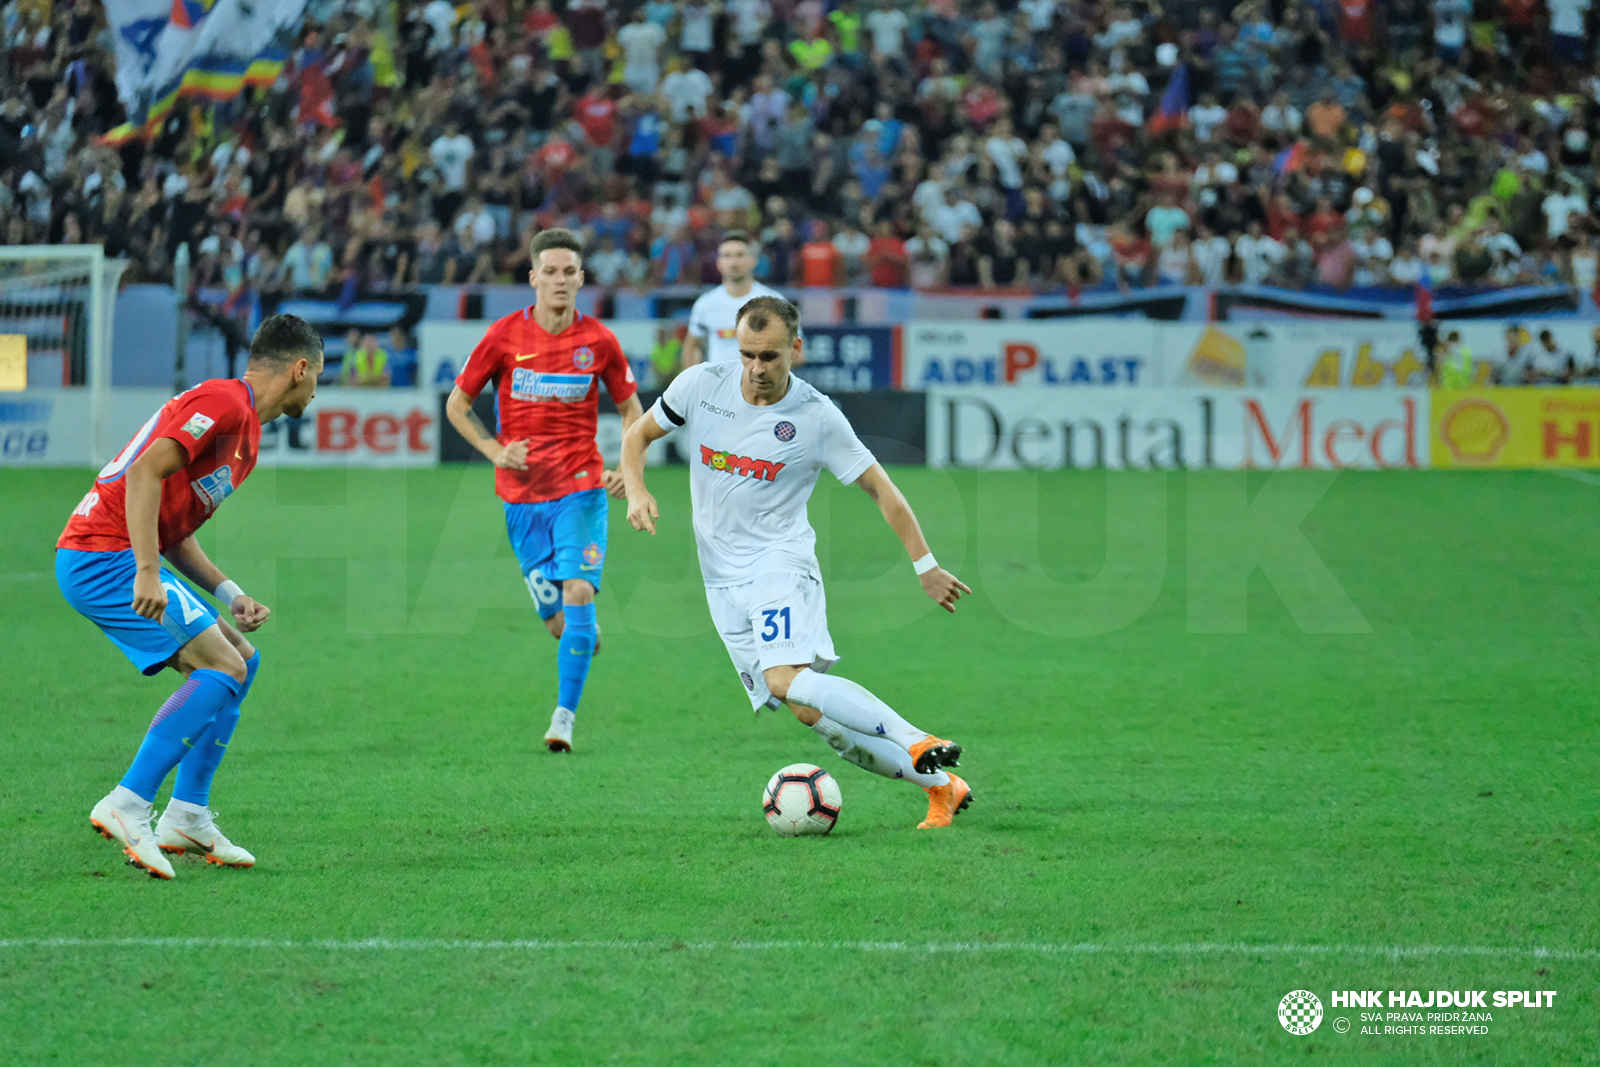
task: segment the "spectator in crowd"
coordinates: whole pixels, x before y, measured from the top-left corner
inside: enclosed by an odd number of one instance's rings
[[[847,221],[834,236],[832,242],[840,257],[845,284],[855,286],[868,284],[869,255],[871,247],[871,240],[858,225]]]
[[[931,289],[944,287],[949,284],[949,267],[950,251],[948,243],[938,236],[927,221],[919,224],[916,234],[906,244],[910,285],[916,289]]]
[[[357,343],[352,349],[347,338],[347,346],[340,368],[340,384],[356,387],[389,387],[392,382],[388,353],[382,348],[375,333],[357,334]]]
[[[1534,380],[1539,384],[1562,385],[1571,384],[1577,376],[1577,361],[1572,353],[1563,349],[1549,328],[1539,330],[1538,345],[1533,354],[1532,367]]]
[[[633,92],[647,96],[655,92],[661,79],[661,51],[667,40],[667,34],[662,25],[649,19],[645,10],[641,8],[635,11],[630,22],[617,32],[616,42],[623,56],[622,82]]]
[[[844,257],[831,239],[828,225],[820,220],[811,224],[810,239],[800,249],[800,284],[806,287],[827,287],[841,285],[845,280],[845,270]]]
[[[0,232],[9,242],[92,241],[131,261],[129,280],[170,280],[176,250],[187,243],[198,282],[242,306],[248,290],[331,292],[515,279],[527,232],[556,225],[587,230],[611,284],[694,283],[710,269],[719,232],[744,225],[764,234],[759,273],[776,285],[846,279],[915,285],[1139,286],[1178,279],[1296,286],[1480,286],[1560,282],[1593,291],[1600,221],[1600,84],[1594,4],[1580,0],[1474,9],[1471,0],[1350,0],[1334,5],[1250,0],[1230,10],[1202,4],[1071,4],[1053,0],[660,0],[616,6],[601,0],[495,0],[458,7],[444,0],[386,10],[366,0],[323,0],[311,6],[282,77],[228,102],[185,101],[141,136],[105,138],[124,118],[104,5],[62,0],[8,10],[3,46],[9,78],[0,99]]]

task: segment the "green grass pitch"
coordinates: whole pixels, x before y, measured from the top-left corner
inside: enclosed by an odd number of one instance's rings
[[[1595,590],[1600,587],[1600,484],[1542,473],[1146,474],[895,472],[943,561],[977,591],[952,618],[927,606],[898,545],[863,494],[825,479],[812,504],[842,673],[868,686],[919,724],[962,741],[977,803],[946,833],[918,833],[922,792],[848,767],[786,714],[753,716],[707,616],[689,529],[686,471],[652,471],[665,529],[654,539],[629,531],[616,505],[600,613],[604,636],[568,759],[540,747],[554,694],[554,650],[520,584],[485,467],[399,472],[257,472],[201,536],[214,559],[276,614],[259,639],[264,665],[212,797],[224,828],[261,858],[250,872],[183,864],[169,885],[139,875],[87,827],[87,810],[115,781],[176,676],[144,680],[56,592],[52,544],[90,480],[88,472],[0,471],[0,741],[6,861],[0,864],[0,1062],[7,1064],[900,1064],[1595,1063],[1600,1004]],[[1327,994],[1342,989],[1557,990],[1553,1009],[1496,1009],[1487,1035],[1362,1037]],[[833,770],[846,798],[840,827],[827,839],[780,840],[760,818],[758,793],[774,769],[802,759]],[[1328,1018],[1312,1036],[1290,1036],[1275,1017],[1280,996],[1303,987],[1323,997]]]

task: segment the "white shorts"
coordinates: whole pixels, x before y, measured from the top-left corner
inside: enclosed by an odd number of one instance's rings
[[[838,662],[827,626],[825,594],[821,580],[807,575],[767,574],[746,585],[706,588],[711,615],[754,708],[782,706],[769,690],[762,672],[769,667],[787,665],[805,665],[822,674]]]

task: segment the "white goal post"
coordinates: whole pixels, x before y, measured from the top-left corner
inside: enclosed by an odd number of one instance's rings
[[[24,336],[27,356],[26,389],[21,396],[46,390],[85,389],[88,395],[88,425],[83,427],[91,466],[98,466],[110,459],[118,445],[107,438],[112,377],[112,327],[118,283],[128,261],[108,259],[101,245],[0,246],[0,335]],[[0,392],[0,400],[20,394]]]

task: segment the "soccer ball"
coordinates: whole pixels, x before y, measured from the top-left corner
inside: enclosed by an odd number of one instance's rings
[[[770,779],[764,791],[762,809],[772,827],[781,836],[819,835],[830,833],[836,823],[842,806],[842,794],[836,781],[828,772],[812,764],[800,763],[784,767]]]

